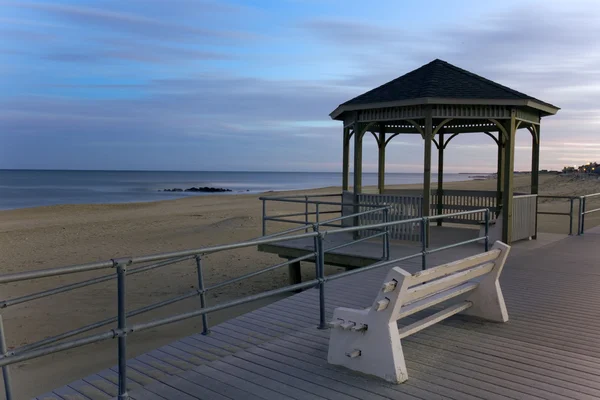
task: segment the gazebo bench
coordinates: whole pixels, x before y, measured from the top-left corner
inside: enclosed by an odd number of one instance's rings
[[[497,322],[508,322],[508,315],[498,280],[511,247],[497,240],[490,251],[412,274],[398,267],[391,268],[371,307],[364,309],[336,308],[329,324],[331,331],[328,354],[328,363],[346,367],[350,369],[379,377],[394,383],[400,383],[407,380],[408,376],[401,343],[402,339],[458,313],[469,315]],[[398,329],[397,321],[441,303],[453,303],[440,311]]]

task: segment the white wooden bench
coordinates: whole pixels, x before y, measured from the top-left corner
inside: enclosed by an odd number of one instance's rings
[[[458,313],[479,317],[490,321],[503,322],[508,321],[508,315],[498,280],[511,247],[498,240],[490,251],[412,274],[398,267],[391,268],[372,306],[366,309],[335,308],[332,321],[328,323],[331,328],[328,356],[328,363],[344,366],[353,370],[380,377],[390,382],[399,383],[406,381],[408,376],[401,343],[401,339],[406,337]],[[398,329],[397,321],[418,312],[441,303],[449,303],[450,299],[454,300],[451,305],[425,318]]]

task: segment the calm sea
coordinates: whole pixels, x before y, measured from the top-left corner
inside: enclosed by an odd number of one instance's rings
[[[166,188],[215,187],[231,189],[227,194],[246,193],[254,193],[317,188],[331,186],[341,186],[342,173],[270,172],[180,172],[158,171],[69,171],[47,170],[0,170],[0,210],[62,204],[118,203],[154,201],[201,195],[224,195],[222,194],[188,193],[170,193],[158,191]],[[388,173],[386,177],[386,184],[422,183],[422,174],[406,173]],[[377,173],[364,173],[363,178],[363,186],[377,185]],[[444,181],[468,180],[468,175],[452,174],[445,174]],[[432,180],[438,179],[432,175]]]

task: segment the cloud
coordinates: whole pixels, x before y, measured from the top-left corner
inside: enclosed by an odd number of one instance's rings
[[[179,39],[218,38],[233,39],[237,40],[246,39],[252,36],[247,33],[231,30],[215,30],[186,25],[176,21],[172,22],[131,12],[119,11],[114,11],[107,8],[100,8],[77,5],[37,2],[20,1],[7,3],[12,6],[43,12],[72,24],[87,26],[94,26],[99,28],[120,31],[147,37]],[[215,11],[215,7],[202,9],[206,12]],[[178,4],[171,4],[173,8]]]

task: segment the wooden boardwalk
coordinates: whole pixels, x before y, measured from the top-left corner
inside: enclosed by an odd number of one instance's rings
[[[488,323],[462,316],[456,316],[402,340],[409,374],[407,383],[396,385],[327,364],[328,331],[316,329],[318,318],[318,291],[311,289],[215,326],[209,336],[193,335],[128,361],[130,395],[135,400],[172,399],[520,399],[598,399],[600,394],[600,265],[597,260],[600,233],[591,231],[580,237],[574,236],[557,240],[556,236],[540,236],[540,240],[515,245],[502,275],[501,282],[510,318],[507,324]],[[326,287],[327,314],[337,306],[364,307],[370,305],[387,271],[384,267],[328,283]],[[109,399],[116,395],[116,368],[98,373],[41,396],[36,399]],[[460,257],[456,250],[435,255],[439,262]],[[418,269],[418,261],[403,266],[412,271]],[[474,253],[481,249],[474,246],[462,251]]]

